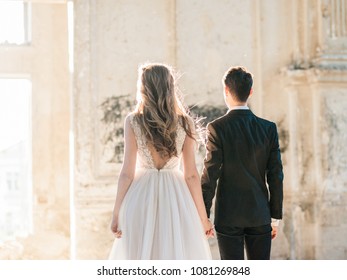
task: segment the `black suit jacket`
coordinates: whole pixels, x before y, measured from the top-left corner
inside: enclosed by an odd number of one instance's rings
[[[202,189],[206,210],[209,217],[213,199],[216,193],[214,224],[217,226],[254,227],[271,223],[271,218],[282,219],[283,187],[283,172],[276,124],[267,120],[259,118],[249,110],[232,110],[225,115],[208,124],[207,131],[206,155],[202,177]]]

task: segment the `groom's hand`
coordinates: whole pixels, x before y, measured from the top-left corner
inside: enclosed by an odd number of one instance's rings
[[[278,226],[272,226],[272,230],[271,235],[272,240],[274,240],[277,236],[278,230]]]

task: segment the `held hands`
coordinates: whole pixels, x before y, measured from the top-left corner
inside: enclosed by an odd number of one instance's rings
[[[215,235],[214,231],[214,227],[209,219],[208,219],[204,221],[203,222],[203,227],[207,238],[213,238]]]
[[[115,236],[117,238],[121,238],[122,234],[122,231],[118,229],[118,217],[114,216],[113,217],[111,224],[111,230]]]

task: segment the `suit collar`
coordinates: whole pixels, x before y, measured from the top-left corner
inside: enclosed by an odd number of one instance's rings
[[[228,115],[251,115],[253,114],[251,110],[249,109],[232,109],[234,110],[230,110],[225,114]]]
[[[249,110],[249,107],[246,105],[242,105],[240,106],[234,106],[229,109],[228,112],[232,110],[239,110],[237,109],[244,110]]]

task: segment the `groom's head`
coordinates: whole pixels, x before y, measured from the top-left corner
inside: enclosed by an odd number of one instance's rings
[[[241,67],[231,67],[225,74],[223,78],[223,82],[227,94],[229,93],[234,101],[243,103],[246,102],[251,93],[252,89],[253,81],[252,74],[248,72],[245,68]]]

